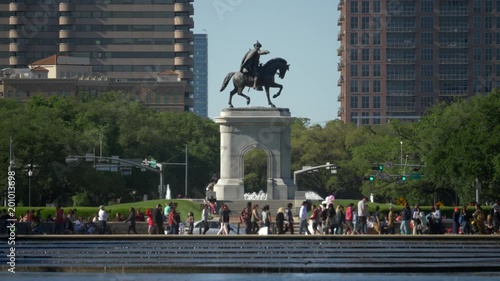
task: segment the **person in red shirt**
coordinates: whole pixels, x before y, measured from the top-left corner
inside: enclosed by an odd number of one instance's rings
[[[59,206],[56,207],[56,212],[54,222],[54,234],[63,234],[64,232],[64,216],[63,209]]]
[[[153,212],[151,208],[148,208],[146,211],[147,220],[148,224],[148,233],[151,234],[152,234],[153,224]]]
[[[353,226],[353,208],[354,204],[352,203],[347,206],[345,214],[346,232],[346,234],[352,234],[354,229]]]

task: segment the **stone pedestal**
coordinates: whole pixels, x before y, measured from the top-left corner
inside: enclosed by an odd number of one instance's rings
[[[244,200],[244,188],[243,181],[244,175],[244,157],[247,152],[255,148],[262,149],[267,155],[267,200],[281,200],[294,199],[297,188],[290,177],[291,173],[291,124],[293,120],[288,109],[282,108],[249,107],[250,108],[228,108],[221,111],[221,116],[216,118],[216,122],[220,125],[221,140],[220,155],[220,178],[214,188],[218,200]]]

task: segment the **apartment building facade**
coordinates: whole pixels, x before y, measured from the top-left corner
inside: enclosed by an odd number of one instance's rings
[[[157,80],[157,74],[167,70],[174,71],[179,75],[180,80],[185,82],[185,111],[193,111],[193,32],[194,22],[192,17],[194,13],[193,0],[70,0],[49,1],[28,0],[0,0],[0,68],[24,68],[36,61],[56,54],[74,57],[89,58],[94,74],[118,82],[145,82]]]
[[[341,57],[337,68],[341,75],[337,83],[341,90],[338,99],[341,105],[337,115],[345,122],[351,122],[360,125],[373,125],[387,123],[394,119],[405,121],[418,120],[425,112],[426,108],[441,102],[450,102],[457,99],[466,98],[477,93],[486,93],[500,85],[500,1],[488,0],[339,0],[338,7],[340,14],[338,21],[340,46],[336,53]]]
[[[194,113],[202,117],[207,118],[208,116],[208,38],[207,34],[194,34]]]

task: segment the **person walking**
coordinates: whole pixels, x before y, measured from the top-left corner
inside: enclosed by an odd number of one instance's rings
[[[219,231],[218,231],[217,235],[224,234],[224,235],[228,235],[228,224],[230,219],[229,215],[229,211],[228,206],[224,204],[224,205],[221,206],[221,210],[219,213],[221,217],[220,222],[221,222],[221,226]]]
[[[193,212],[190,211],[186,219],[187,234],[193,234],[194,224],[194,216]]]
[[[251,218],[252,228],[251,233],[253,234],[257,234],[260,228],[259,226],[260,218],[258,213],[258,209],[259,205],[257,204],[256,204],[253,206]]]
[[[345,233],[348,234],[353,234],[354,229],[353,224],[353,208],[354,204],[352,203],[351,203],[346,207],[345,216],[345,220],[346,228]]]
[[[292,236],[294,233],[294,222],[292,210],[293,204],[288,202],[287,207],[285,210],[285,225],[286,223],[285,230],[285,234],[289,229]]]
[[[401,228],[400,230],[401,234],[408,235],[410,234],[410,228],[411,212],[410,207],[408,203],[407,202],[401,213],[401,217],[402,219],[401,224]]]
[[[369,216],[367,203],[368,199],[365,195],[358,203],[358,218],[357,216],[358,222],[356,232],[360,234],[367,234],[367,219]]]
[[[457,207],[454,208],[454,212],[452,215],[452,234],[459,234],[460,219],[460,215],[459,208]]]
[[[318,207],[314,204],[312,206],[312,216],[311,214],[310,219],[312,222],[313,234],[319,234],[320,232],[318,228],[320,219],[320,212]]]
[[[104,205],[101,205],[98,214],[99,228],[100,226],[99,234],[105,234],[107,225],[108,215],[105,209]]]
[[[202,219],[202,224],[204,229],[202,233],[204,236],[206,233],[209,229],[209,224],[208,220],[210,211],[209,212],[210,206],[207,204],[203,204],[202,215],[201,213]],[[201,233],[201,228],[200,231]]]
[[[335,234],[335,230],[338,228],[338,224],[336,211],[333,203],[330,203],[328,206],[328,211],[327,218],[329,225],[329,233],[333,235]]]
[[[307,212],[308,203],[307,201],[303,201],[303,203],[300,209],[299,214],[300,221],[299,230],[299,235],[301,235],[304,228],[305,228],[306,235],[311,235],[311,234],[308,228],[308,210]]]
[[[388,228],[387,230],[387,234],[395,234],[395,217],[394,208],[392,205],[389,209],[389,214],[388,212],[387,219],[388,223],[387,224]]]
[[[162,204],[157,204],[156,208],[153,211],[153,223],[154,229],[153,233],[160,234],[164,234],[163,221],[163,209],[161,205]]]
[[[131,207],[130,210],[129,216],[128,217],[126,221],[125,219],[125,223],[127,223],[128,221],[129,224],[127,232],[128,235],[132,231],[135,233],[133,234],[137,234],[136,227],[136,213],[135,208]]]
[[[245,227],[245,232],[247,235],[252,233],[252,223],[251,218],[252,214],[251,207],[251,202],[247,202],[247,206],[243,209],[240,215],[240,223],[242,223]]]
[[[284,208],[282,207],[280,207],[277,212],[275,220],[276,225],[277,229],[277,234],[284,234],[284,222],[285,224]]]

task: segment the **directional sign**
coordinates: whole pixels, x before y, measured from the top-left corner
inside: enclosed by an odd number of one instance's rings
[[[392,168],[393,166],[393,162],[389,161],[388,160],[385,164],[386,167],[388,168]]]
[[[156,168],[156,164],[157,164],[156,160],[152,159],[151,161],[150,159],[150,165],[152,168]]]

